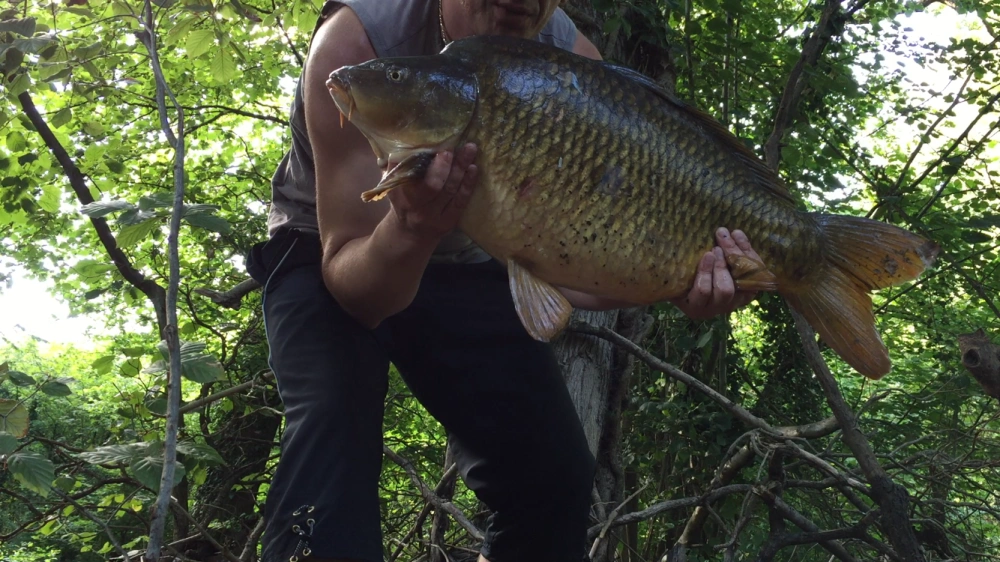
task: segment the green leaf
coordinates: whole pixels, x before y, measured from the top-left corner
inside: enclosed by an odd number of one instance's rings
[[[5,399],[0,399],[0,431],[11,435],[17,438],[22,438],[26,436],[29,428],[29,420],[28,411],[20,401]]]
[[[117,237],[117,242],[120,247],[125,248],[130,248],[136,245],[143,240],[153,231],[159,226],[159,221],[153,220],[148,220],[140,223],[123,227],[120,231]]]
[[[146,350],[147,348],[139,346],[140,347],[130,347],[122,349],[122,354],[128,357],[141,357],[146,354]]]
[[[58,186],[51,184],[42,185],[42,195],[38,200],[39,206],[45,211],[51,213],[55,213],[59,211],[60,206],[61,190]]]
[[[135,205],[130,202],[119,200],[113,201],[96,201],[82,206],[80,210],[84,214],[92,218],[98,218],[103,217],[111,213],[131,209],[135,209]]]
[[[219,49],[216,54],[211,63],[211,72],[215,81],[220,84],[226,84],[233,80],[237,75],[238,69],[234,58],[228,49]]]
[[[0,32],[11,32],[26,37],[30,37],[35,33],[36,25],[36,20],[33,18],[26,18],[22,19],[15,19],[3,21],[0,21]]]
[[[94,260],[82,260],[71,268],[73,272],[77,274],[81,279],[88,283],[95,283],[106,280],[108,273],[116,269],[114,265],[104,263]]]
[[[193,226],[199,227],[204,229],[223,234],[227,234],[231,232],[231,225],[223,218],[215,215],[207,214],[196,214],[187,216],[183,219]]]
[[[31,85],[31,81],[27,74],[20,74],[7,88],[8,95],[12,99],[27,91]]]
[[[52,380],[42,384],[40,388],[42,392],[50,396],[66,396],[72,394],[72,391],[68,385],[62,381]]]
[[[214,448],[207,444],[189,441],[180,441],[177,446],[177,451],[200,461],[213,465],[225,465],[225,461],[218,452]]]
[[[115,357],[111,355],[103,356],[95,360],[90,366],[99,374],[105,374],[110,373],[114,363]]]
[[[105,131],[105,127],[101,123],[94,121],[88,121],[83,124],[83,128],[84,132],[91,136],[96,137],[103,135]]]
[[[138,208],[143,211],[148,211],[159,208],[164,208],[168,209],[173,207],[174,193],[163,191],[144,196],[139,199]]]
[[[17,386],[22,386],[22,387],[35,385],[37,380],[23,372],[10,370],[7,374],[8,378]]]
[[[42,495],[47,495],[55,476],[54,472],[55,468],[50,460],[36,453],[30,452],[19,452],[9,456],[7,460],[7,467],[17,480],[26,488]]]
[[[61,476],[56,478],[53,484],[56,488],[68,493],[72,490],[76,483],[76,479],[71,477]],[[63,515],[68,516],[64,509]],[[71,505],[66,508],[74,507]]]
[[[39,36],[30,38],[18,39],[13,42],[13,46],[25,53],[37,54],[44,50],[48,46],[56,40],[54,38],[46,36]]]
[[[142,484],[155,491],[159,490],[160,481],[164,465],[162,456],[142,456],[132,461],[130,468],[132,473]],[[184,466],[180,461],[176,461],[175,470],[173,481],[173,486],[180,482],[186,472]]]
[[[150,443],[144,442],[136,442],[138,443],[120,444],[97,447],[94,451],[83,452],[77,455],[81,459],[93,464],[111,464],[123,462],[130,462],[142,456],[149,454],[151,449]]]
[[[205,343],[180,341],[180,349],[182,376],[190,380],[203,384],[220,380],[224,373],[221,364],[210,354],[204,353]],[[170,364],[169,352],[165,341],[161,341],[157,346],[166,363]]]
[[[19,443],[17,438],[6,432],[0,432],[0,455],[6,455],[12,453],[17,447]]]
[[[7,134],[6,139],[6,147],[13,152],[18,152],[24,150],[27,146],[26,138],[20,131],[14,131]]]
[[[961,233],[961,238],[965,241],[971,244],[976,244],[986,242],[993,240],[991,236],[983,232],[966,230]]]
[[[164,43],[170,45],[178,45],[189,33],[197,20],[195,17],[187,16],[177,21],[167,34],[164,37]]]
[[[186,217],[188,216],[202,214],[212,214],[220,208],[218,205],[202,204],[185,204],[183,207],[183,212],[182,216]]]
[[[197,58],[209,51],[215,44],[215,32],[211,29],[199,29],[190,32],[187,37],[185,49],[189,57],[193,59]]]
[[[119,371],[121,376],[129,378],[137,376],[141,372],[142,368],[141,361],[137,358],[129,358],[120,366]]]

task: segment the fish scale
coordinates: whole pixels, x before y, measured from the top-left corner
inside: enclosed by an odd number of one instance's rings
[[[857,217],[804,212],[798,208],[780,179],[720,123],[682,102],[649,79],[628,69],[594,61],[533,41],[499,37],[475,37],[452,42],[440,55],[377,60],[333,72],[327,83],[336,104],[371,141],[376,154],[390,164],[380,185],[362,195],[367,200],[420,177],[429,161],[421,156],[471,141],[478,146],[478,183],[458,227],[493,257],[507,265],[516,310],[530,335],[546,341],[565,327],[571,308],[558,286],[639,305],[681,297],[691,289],[700,258],[713,247],[718,226],[744,230],[761,259],[732,255],[727,262],[739,289],[777,291],[808,320],[830,346],[864,376],[881,377],[891,364],[876,330],[868,291],[913,280],[936,259],[938,245],[892,225]]]

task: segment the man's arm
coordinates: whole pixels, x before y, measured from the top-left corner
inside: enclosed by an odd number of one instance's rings
[[[375,327],[384,319],[406,308],[415,296],[423,271],[440,239],[454,228],[461,212],[467,204],[476,176],[474,147],[464,147],[455,154],[444,152],[436,156],[422,183],[389,193],[388,201],[367,204],[361,201],[360,194],[378,183],[381,174],[367,139],[352,125],[340,126],[340,115],[325,85],[329,74],[342,66],[368,61],[376,56],[360,21],[354,12],[345,6],[320,27],[312,43],[304,77],[306,121],[315,161],[318,221],[323,250],[323,276],[327,288],[345,310],[367,327]]]

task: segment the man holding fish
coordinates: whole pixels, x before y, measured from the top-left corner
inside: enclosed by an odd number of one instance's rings
[[[601,56],[553,0],[348,0],[326,2],[291,109],[292,146],[274,175],[268,242],[255,246],[247,267],[264,286],[264,312],[273,368],[286,412],[281,458],[266,500],[263,561],[334,560],[374,562],[383,560],[378,484],[382,461],[382,419],[390,361],[418,399],[449,433],[463,480],[492,510],[480,558],[495,562],[577,562],[583,559],[595,465],[550,346],[529,336],[514,309],[506,269],[455,228],[477,184],[477,147],[470,144],[436,154],[423,176],[377,202],[364,203],[360,195],[378,184],[383,172],[368,140],[351,124],[344,125],[325,83],[333,70],[382,57],[434,54],[452,40],[475,35],[504,35],[535,39],[597,60]],[[703,319],[729,312],[753,299],[753,293],[737,292],[725,256],[744,255],[760,261],[742,232],[718,229],[716,247],[701,258],[690,293],[674,301],[689,317]],[[560,288],[573,307],[608,310],[630,304]]]

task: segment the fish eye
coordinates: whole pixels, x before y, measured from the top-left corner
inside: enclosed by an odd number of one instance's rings
[[[405,69],[401,69],[396,67],[391,67],[386,71],[386,75],[389,80],[393,82],[401,82],[406,78],[408,73]]]

